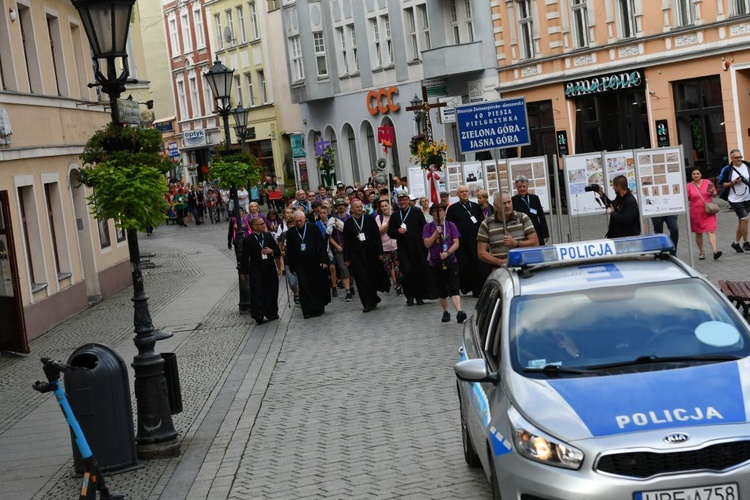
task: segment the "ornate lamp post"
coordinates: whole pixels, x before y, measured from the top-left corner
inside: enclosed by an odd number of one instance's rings
[[[423,101],[416,93],[412,100],[410,101],[411,107],[410,109],[414,109],[414,118],[416,126],[416,134],[423,134],[422,118],[424,113],[425,112],[421,109],[423,105]]]
[[[244,143],[247,137],[247,124],[249,112],[250,110],[243,107],[241,103],[231,111],[235,121],[235,132],[239,142]]]
[[[139,459],[147,459],[179,455],[179,445],[170,412],[166,382],[164,376],[164,359],[153,349],[157,340],[171,336],[154,329],[148,307],[148,297],[145,293],[140,263],[140,256],[136,229],[127,229],[133,288],[135,344],[138,350],[132,364],[135,374],[135,388],[138,422],[136,440]],[[110,99],[112,121],[116,124],[120,124],[116,101],[125,89],[125,84],[136,81],[127,79],[129,75],[126,46],[132,10],[136,0],[71,0],[82,20],[93,53],[96,83],[88,86],[100,86]],[[123,69],[118,76],[115,62],[120,57]],[[100,71],[100,60],[106,61],[106,75]]]
[[[216,102],[216,112],[222,117],[227,151],[231,150],[231,139],[229,123],[229,115],[231,111],[231,93],[234,70],[227,67],[217,59],[214,64],[204,75],[208,82]],[[243,314],[249,311],[250,296],[249,285],[249,280],[239,280],[239,253],[237,253],[238,259],[237,263],[239,290],[239,313]],[[237,230],[241,231],[242,225],[239,210],[239,203],[236,186],[232,185],[230,191],[234,206],[233,213]],[[247,115],[244,114],[245,126],[247,122]],[[237,120],[237,113],[234,118]]]

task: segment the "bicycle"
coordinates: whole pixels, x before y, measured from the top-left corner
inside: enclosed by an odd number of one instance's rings
[[[110,493],[105,483],[105,479],[93,454],[82,430],[68,401],[67,397],[60,381],[60,373],[76,369],[60,361],[42,357],[43,369],[49,382],[36,381],[33,385],[33,389],[41,393],[53,392],[73,433],[76,445],[81,455],[84,467],[83,479],[79,497],[79,500],[96,500],[98,491],[102,500],[125,500],[125,495],[118,493]]]

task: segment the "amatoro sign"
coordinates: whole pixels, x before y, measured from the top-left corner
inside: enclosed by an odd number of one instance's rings
[[[625,89],[639,89],[645,87],[645,81],[642,68],[633,70],[596,76],[590,78],[574,80],[565,83],[565,94],[566,98],[571,98],[579,96],[624,90]]]

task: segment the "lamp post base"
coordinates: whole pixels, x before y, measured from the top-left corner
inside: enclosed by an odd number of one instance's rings
[[[137,454],[137,458],[140,460],[147,460],[167,458],[177,457],[180,453],[180,442],[176,439],[162,443],[144,444],[137,444],[136,448]]]

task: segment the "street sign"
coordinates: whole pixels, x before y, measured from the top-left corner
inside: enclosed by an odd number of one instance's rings
[[[456,122],[458,129],[461,154],[521,146],[530,144],[527,113],[525,103],[525,99],[523,97],[471,104],[456,107]]]
[[[169,158],[176,158],[180,156],[180,153],[178,147],[178,143],[176,142],[172,142],[168,143],[168,154]]]
[[[565,130],[556,131],[556,135],[558,154],[560,156],[564,156],[569,154],[568,144],[567,131]]]
[[[665,120],[656,120],[655,124],[656,126],[657,147],[669,147],[670,144],[669,139],[668,122],[665,118]]]

